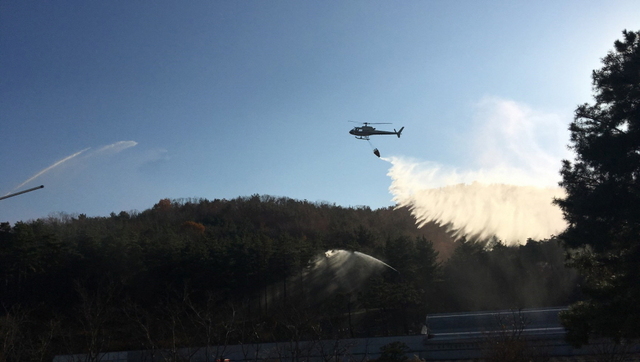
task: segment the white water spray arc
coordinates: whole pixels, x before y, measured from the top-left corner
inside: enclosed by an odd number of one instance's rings
[[[302,295],[313,296],[314,302],[319,302],[340,293],[350,294],[359,291],[369,281],[371,276],[388,268],[397,272],[395,268],[372,256],[357,251],[339,250],[329,250],[316,256],[300,274],[287,278],[284,283],[289,286],[286,293],[289,298],[296,298]],[[269,295],[267,299],[267,304],[271,304],[276,300],[284,298],[286,292],[279,287],[282,283],[278,283],[269,287]]]
[[[308,286],[316,289],[324,295],[330,295],[337,291],[348,292],[352,292],[359,289],[369,278],[373,274],[388,268],[397,272],[393,267],[367,254],[356,251],[338,250],[328,250],[322,255],[317,256],[314,260],[312,260],[302,276]]]
[[[354,251],[353,253],[358,256],[364,259],[373,263],[378,263],[384,266],[397,272],[399,272],[397,270],[388,264],[383,262],[382,261],[371,256],[367,254],[362,253],[358,251]]]
[[[445,186],[435,186],[439,178],[452,178],[452,174],[441,174],[441,170],[433,166],[420,170],[420,166],[395,158],[390,160],[392,166],[388,174],[393,180],[390,190],[398,207],[408,207],[420,227],[430,222],[446,227],[457,237],[465,236],[482,239],[487,239],[494,236],[508,244],[524,243],[529,238],[539,240],[548,238],[561,232],[566,226],[560,209],[552,203],[554,198],[564,196],[561,188],[525,186],[499,183],[485,183],[477,181],[466,183],[460,182]]]
[[[489,97],[478,102],[475,122],[468,140],[464,140],[461,146],[469,148],[470,156],[465,161],[474,165],[474,169],[462,170],[432,162],[428,162],[402,157],[382,158],[392,164],[388,172],[392,182],[389,189],[397,206],[409,208],[420,227],[431,221],[447,228],[456,236],[483,239],[495,237],[508,244],[525,243],[529,238],[539,240],[549,238],[562,232],[566,227],[561,210],[553,203],[554,198],[562,198],[565,191],[557,186],[561,159],[570,158],[564,145],[568,139],[567,122],[557,115],[535,111],[527,106],[513,101]]]
[[[40,171],[33,176],[28,179],[17,186],[13,189],[14,191],[18,189],[28,183],[36,179],[47,172],[74,158],[91,148],[86,148],[82,150],[66,157],[56,162]]]

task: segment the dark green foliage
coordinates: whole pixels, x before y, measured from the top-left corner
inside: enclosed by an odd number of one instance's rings
[[[406,354],[409,350],[409,348],[404,342],[396,341],[380,347],[381,356],[376,360],[379,362],[404,362],[408,360]]]
[[[588,298],[584,301],[573,306],[564,316],[565,326],[570,330],[569,339],[577,345],[587,343],[590,333],[596,333],[616,340],[640,337],[640,201],[640,32],[623,31],[624,40],[615,42],[615,48],[602,59],[603,67],[593,72],[594,104],[583,104],[576,109],[574,122],[570,125],[571,137],[570,148],[575,151],[576,161],[563,161],[561,186],[566,189],[566,197],[556,201],[563,211],[569,226],[561,237],[567,248],[570,265],[578,269],[585,279],[584,291]]]
[[[431,224],[419,230],[407,209],[344,208],[332,205],[258,195],[230,200],[162,200],[146,211],[112,213],[109,217],[61,216],[23,223],[0,225],[0,325],[24,336],[21,340],[50,342],[45,346],[34,342],[18,348],[41,349],[44,354],[136,349],[163,350],[189,345],[250,343],[419,333],[426,313],[503,307],[501,298],[491,299],[470,295],[491,284],[488,280],[474,287],[481,275],[500,282],[488,288],[509,301],[509,306],[522,307],[563,304],[573,281],[562,264],[562,255],[553,241],[533,242],[521,247],[454,242],[444,231]],[[305,276],[311,260],[330,249],[342,249],[370,254],[397,269],[382,268],[363,279],[356,288],[331,290],[331,284],[311,288]],[[532,288],[548,289],[529,299]],[[341,275],[343,279],[356,280],[355,275]],[[564,290],[559,296],[550,293],[554,290]],[[469,298],[460,297],[464,288]],[[445,259],[459,245],[452,258]]]
[[[488,310],[528,307],[558,306],[565,305],[576,298],[576,273],[564,266],[563,250],[556,240],[537,242],[530,239],[525,245],[512,247],[496,242],[489,245],[462,240],[453,255],[446,264],[444,270],[444,286],[450,297],[447,301],[450,308],[459,311]]]

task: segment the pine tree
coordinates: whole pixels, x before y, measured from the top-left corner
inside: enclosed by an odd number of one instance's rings
[[[616,341],[640,337],[640,250],[640,32],[625,31],[623,40],[614,42],[615,48],[602,59],[603,67],[592,72],[595,104],[583,104],[576,109],[574,121],[570,125],[570,147],[575,153],[575,161],[563,161],[561,186],[566,190],[566,196],[555,201],[563,211],[568,226],[561,236],[568,255],[569,264],[577,269],[585,278],[584,289],[586,300],[571,306],[570,310],[562,316],[570,341],[576,345],[588,343],[590,337],[599,336],[612,338]]]

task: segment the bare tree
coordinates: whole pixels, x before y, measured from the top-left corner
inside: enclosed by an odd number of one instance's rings
[[[79,282],[76,282],[76,290],[80,298],[80,303],[78,307],[78,315],[77,319],[80,325],[80,336],[76,336],[75,340],[82,340],[80,348],[85,352],[85,361],[101,361],[101,355],[108,349],[110,339],[108,324],[112,322],[116,319],[116,311],[113,305],[117,292],[117,288],[114,282],[109,282],[105,283],[104,287],[99,287],[95,291],[91,291]]]
[[[168,330],[170,334],[170,340],[168,349],[163,350],[169,354],[163,356],[165,360],[175,362],[190,361],[198,349],[194,349],[190,347],[184,348],[192,344],[192,334],[193,328],[188,324],[191,322],[187,314],[187,308],[183,301],[174,301],[166,306],[165,312],[166,320],[168,323]]]
[[[484,357],[486,362],[519,362],[523,361],[540,362],[545,362],[549,360],[548,354],[543,351],[539,350],[525,337],[524,332],[529,322],[521,311],[513,311],[509,314],[496,314],[495,319],[495,328],[489,331],[485,331],[484,352]]]
[[[196,326],[197,334],[201,336],[197,341],[205,345],[205,361],[210,361],[223,360],[226,349],[230,342],[230,338],[236,329],[236,309],[232,302],[228,301],[220,301],[213,293],[209,293],[204,305],[199,305],[193,302],[188,293],[185,292],[183,300],[189,311],[189,317],[194,326]]]
[[[41,362],[50,360],[53,353],[52,349],[55,338],[59,336],[61,332],[61,320],[57,317],[53,317],[48,323],[47,327],[40,333],[30,339],[32,344],[31,349],[31,360]]]
[[[588,350],[597,362],[621,362],[630,361],[630,360],[633,343],[627,343],[624,340],[617,343],[613,340],[609,338],[601,338],[596,340],[592,340],[588,346]]]
[[[28,317],[26,311],[18,307],[15,307],[10,310],[5,311],[5,315],[0,318],[0,362],[19,361],[24,353],[24,330],[25,330]]]
[[[157,355],[160,348],[157,332],[159,322],[157,316],[155,316],[147,310],[129,300],[125,305],[124,312],[127,317],[133,324],[136,328],[136,334],[140,339],[139,343],[143,351],[143,356],[141,357],[143,361],[155,361]]]
[[[264,338],[263,334],[264,322],[261,322],[249,319],[241,318],[242,321],[238,323],[239,343],[245,362],[252,361],[257,362],[259,358],[262,348],[262,342]],[[253,355],[251,358],[248,356]]]
[[[337,362],[345,360],[349,353],[349,350],[356,345],[356,342],[351,341],[347,340],[342,340],[338,337],[333,340],[321,341],[317,344],[317,349],[324,362]],[[352,360],[352,358],[348,358],[348,360]]]

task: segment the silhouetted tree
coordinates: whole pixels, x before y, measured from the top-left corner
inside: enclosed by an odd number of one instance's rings
[[[415,275],[413,279],[421,299],[421,306],[423,307],[418,310],[424,314],[433,311],[438,304],[438,290],[441,286],[442,276],[442,268],[441,264],[438,260],[439,253],[434,249],[432,242],[422,236],[415,239],[415,252],[412,257],[415,268]]]
[[[560,236],[567,248],[570,265],[578,269],[585,278],[585,292],[588,297],[585,301],[575,304],[563,316],[563,321],[569,332],[569,339],[576,344],[587,343],[591,332],[617,340],[640,337],[640,238],[640,32],[625,31],[623,40],[614,42],[615,48],[602,59],[603,67],[592,72],[595,104],[583,104],[576,109],[574,121],[570,125],[571,137],[570,147],[575,153],[575,161],[563,161],[561,186],[566,190],[566,197],[556,200],[563,212],[569,226]]]

